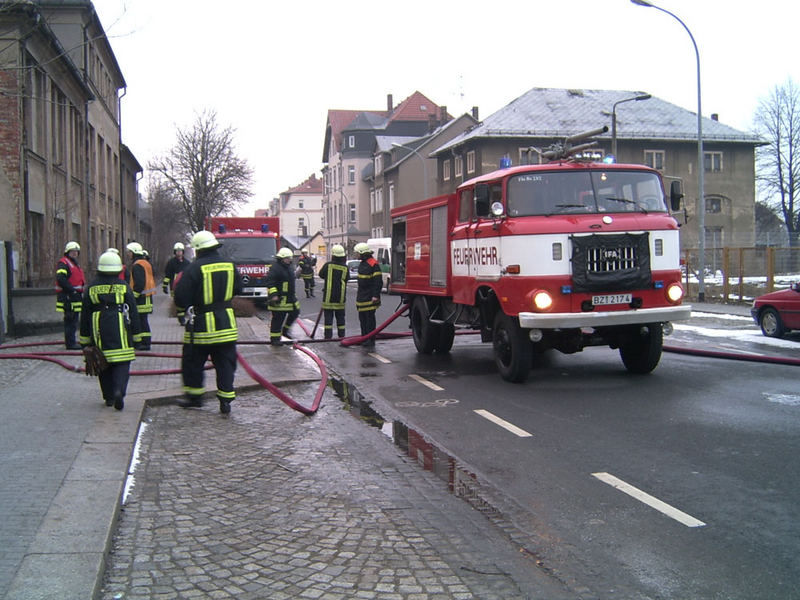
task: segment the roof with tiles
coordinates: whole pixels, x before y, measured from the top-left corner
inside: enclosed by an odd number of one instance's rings
[[[314,193],[322,194],[323,189],[322,180],[316,178],[316,174],[312,174],[310,177],[300,184],[282,193],[285,194],[292,194],[303,193],[316,194]]]
[[[420,92],[416,91],[411,95],[396,106],[392,112],[389,121],[428,121],[430,116],[434,116],[438,121],[442,120],[442,109]]]
[[[612,110],[615,103],[645,92],[614,90],[580,90],[549,88],[533,88],[484,120],[476,127],[438,148],[437,152],[458,146],[473,138],[521,137],[540,138],[562,137],[596,129],[605,125],[611,126]],[[697,117],[695,113],[656,97],[647,100],[629,102],[617,106],[617,138],[630,140],[643,139],[659,139],[675,141],[692,141],[697,139]],[[712,119],[702,118],[703,141],[763,144],[763,140],[754,134],[746,133]],[[606,136],[611,137],[610,129]]]

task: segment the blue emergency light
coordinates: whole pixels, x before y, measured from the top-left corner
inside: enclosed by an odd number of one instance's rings
[[[265,223],[262,223],[261,226],[261,232],[263,233],[267,233],[269,230],[269,224]]]
[[[218,226],[218,232],[222,234],[224,234],[226,230],[226,228],[224,224],[220,223]]]

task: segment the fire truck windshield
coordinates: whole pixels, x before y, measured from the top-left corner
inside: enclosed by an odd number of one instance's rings
[[[518,216],[620,212],[667,212],[661,180],[655,173],[640,171],[605,170],[591,170],[579,171],[571,170],[558,172],[540,171],[515,175],[508,180],[506,210],[510,217]]]
[[[232,238],[221,238],[220,241],[222,245],[220,249],[221,254],[235,263],[239,264],[250,263],[265,263],[272,260],[276,252],[276,242],[274,238],[270,237],[244,237]]]

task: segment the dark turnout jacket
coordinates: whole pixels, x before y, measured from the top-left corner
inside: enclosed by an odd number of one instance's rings
[[[140,324],[136,301],[132,291],[126,282],[120,280],[118,274],[99,273],[87,288],[83,296],[81,313],[79,342],[83,345],[95,345],[102,351],[107,361],[111,363],[130,361],[135,359],[133,343],[141,341]]]

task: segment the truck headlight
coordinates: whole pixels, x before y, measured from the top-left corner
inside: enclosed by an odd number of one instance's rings
[[[552,296],[546,291],[538,291],[534,293],[533,300],[534,308],[539,311],[545,311],[551,308],[553,301]]]
[[[667,287],[666,292],[667,299],[671,302],[676,303],[681,300],[684,295],[684,291],[682,286],[677,283],[672,283]]]

